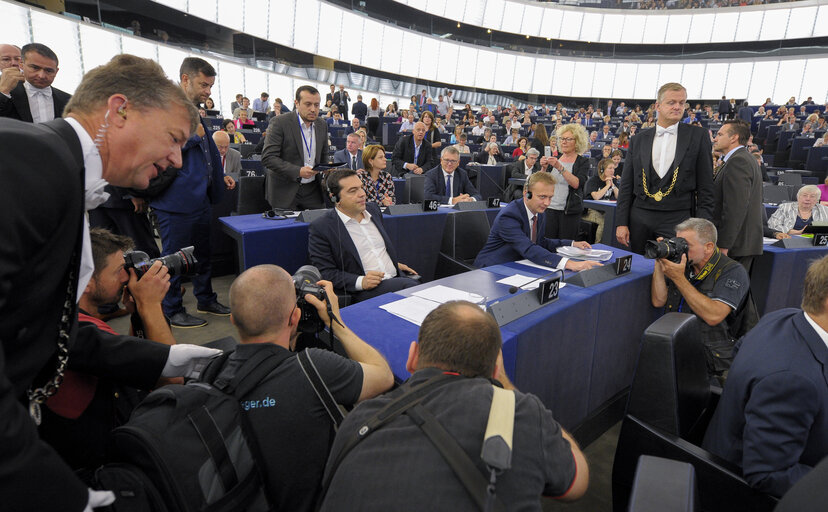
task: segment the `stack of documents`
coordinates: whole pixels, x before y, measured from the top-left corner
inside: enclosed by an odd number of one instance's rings
[[[553,278],[557,276],[549,276],[540,279],[538,278],[517,274],[496,281],[499,283],[517,287],[523,290],[535,290],[545,281]],[[560,282],[559,288],[563,288],[567,284],[564,282]]]
[[[483,301],[485,297],[475,294],[440,285],[415,292],[409,297],[380,306],[389,313],[420,326],[425,318],[432,310],[437,308],[440,304],[451,301],[463,300],[475,303]]]
[[[613,257],[613,251],[593,249],[586,250],[571,246],[565,246],[556,248],[556,252],[561,255],[570,258],[574,258],[582,260],[607,261]]]

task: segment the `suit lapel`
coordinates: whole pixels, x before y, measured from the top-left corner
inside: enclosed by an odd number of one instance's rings
[[[677,134],[675,157],[668,171],[668,175],[672,176],[672,172],[679,164],[682,160],[689,147],[691,138],[689,132],[690,126],[683,123],[679,123]]]
[[[61,103],[56,93],[58,92],[55,88],[50,86],[52,93],[52,98],[54,113],[54,118],[61,118],[62,116],[63,106],[59,103]]]
[[[351,258],[354,262],[362,271],[363,276],[365,272],[362,267],[362,263],[355,245],[349,233],[339,216],[335,208],[331,210],[332,214],[332,218],[335,223],[338,237],[338,239],[341,243],[342,258],[346,255]]]
[[[641,137],[642,144],[639,148],[640,157],[644,172],[646,172],[648,177],[648,183],[652,182],[653,179],[660,180],[652,165],[652,153],[656,132],[656,128],[654,127],[641,133],[636,137]],[[639,169],[633,169],[636,174]]]
[[[23,85],[23,82],[20,82],[11,93],[14,105],[22,121],[33,122],[28,96]]]
[[[804,317],[805,312],[799,312],[794,318],[794,322],[795,326],[803,340],[806,344],[816,360],[822,364],[823,376],[827,385],[828,383],[828,348],[810,324]]]

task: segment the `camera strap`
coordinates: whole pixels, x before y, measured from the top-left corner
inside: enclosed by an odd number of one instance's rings
[[[297,359],[301,369],[312,386],[317,396],[333,422],[334,430],[338,430],[338,428],[344,419],[344,415],[320,375],[307,350],[303,350],[297,354]]]

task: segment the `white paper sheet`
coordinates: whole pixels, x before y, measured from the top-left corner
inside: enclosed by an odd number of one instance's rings
[[[543,281],[555,276],[548,277],[545,279],[540,279],[519,274],[515,274],[515,275],[507,277],[497,281],[498,283],[505,284],[512,286],[516,286],[524,290],[530,290],[537,289]],[[560,281],[559,288],[566,286],[566,283]]]
[[[557,270],[557,268],[537,264],[527,259],[523,259],[525,260],[521,260],[514,262],[519,264],[537,268],[541,269],[546,271]]]
[[[446,302],[462,300],[478,303],[484,298],[479,295],[441,285],[432,286],[432,287],[415,292],[412,295],[442,304]]]
[[[411,296],[406,298],[380,306],[380,308],[385,310],[391,314],[420,326],[425,318],[433,309],[437,308],[440,304],[436,302],[415,296]]]

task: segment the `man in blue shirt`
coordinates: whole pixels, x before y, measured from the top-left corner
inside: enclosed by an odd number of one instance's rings
[[[269,94],[266,92],[261,92],[260,98],[254,99],[252,106],[254,111],[257,112],[267,113],[270,111],[269,98]]]

